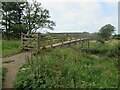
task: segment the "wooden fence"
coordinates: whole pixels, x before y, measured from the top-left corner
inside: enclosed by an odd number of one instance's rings
[[[39,46],[39,34],[22,34],[21,37],[21,49],[24,50],[32,50],[33,48],[33,50],[38,48]]]
[[[75,39],[69,38],[69,40],[66,40],[66,41],[61,38],[61,39],[56,37],[48,36],[47,35],[44,41],[48,41],[47,40],[51,43],[47,44],[46,43],[43,47],[41,43],[42,42],[42,38],[40,34],[38,33],[36,34],[22,34],[21,37],[21,49],[24,50],[34,50],[39,52],[39,50],[45,48],[50,48],[61,47],[68,46],[66,47],[70,46],[74,44],[74,45],[79,44],[81,44],[82,49],[84,47],[84,43],[87,42],[88,43],[88,47],[90,47],[89,39],[83,38],[80,39],[74,38]],[[55,42],[55,40],[59,40],[59,42]]]

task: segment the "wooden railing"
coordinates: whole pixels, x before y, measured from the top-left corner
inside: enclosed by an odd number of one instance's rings
[[[21,37],[21,49],[26,50],[33,49],[34,48],[38,48],[39,44],[38,40],[39,42],[39,34],[22,34]]]
[[[71,46],[72,44],[76,45],[77,44],[81,44],[81,47],[83,47],[83,45],[86,41],[88,43],[88,47],[90,47],[89,39],[83,38],[79,39],[75,39],[74,37],[74,39],[70,38],[69,40],[63,41],[63,39],[60,40],[59,38],[55,37],[50,37],[46,36],[46,42],[47,40],[51,43],[49,43],[43,46],[41,43],[42,41],[41,35],[39,33],[37,34],[22,34],[21,37],[21,49],[24,50],[34,50],[39,51],[41,49],[47,48],[45,49],[50,48],[60,47],[67,46]],[[53,41],[58,40],[60,41],[56,43]]]

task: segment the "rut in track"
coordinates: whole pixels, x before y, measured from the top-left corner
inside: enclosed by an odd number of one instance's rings
[[[9,63],[5,63],[4,62],[3,67],[7,68],[7,73],[6,71],[5,79],[3,83],[4,87],[3,85],[3,88],[12,88],[13,80],[14,80],[17,73],[22,65],[25,64],[26,60],[25,61],[26,57],[27,56],[31,56],[31,53],[29,52],[25,52],[17,54],[16,54],[9,57],[7,57],[3,58],[3,61],[13,61]]]

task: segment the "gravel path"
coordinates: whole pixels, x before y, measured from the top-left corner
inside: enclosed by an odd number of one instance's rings
[[[12,84],[14,79],[15,79],[16,74],[19,70],[22,65],[25,64],[26,61],[25,60],[26,56],[30,56],[32,54],[29,52],[24,52],[22,53],[16,54],[9,57],[7,57],[3,58],[3,61],[8,62],[6,61],[11,61],[9,63],[5,63],[4,62],[3,67],[7,68],[7,72],[5,76],[5,81],[4,79],[3,86],[4,84],[3,88],[12,88]]]

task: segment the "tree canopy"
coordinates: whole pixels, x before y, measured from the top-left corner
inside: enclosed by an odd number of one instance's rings
[[[110,24],[108,24],[102,27],[101,28],[98,33],[101,37],[105,39],[109,39],[112,34],[115,30],[115,27]]]
[[[54,25],[55,27],[55,22],[51,21],[50,19],[50,15],[49,10],[45,9],[42,6],[41,8],[41,3],[35,2],[37,1],[32,1],[32,3],[26,2],[2,2],[2,9],[4,12],[3,11],[2,25],[5,26],[5,30],[3,31],[3,35],[7,36],[9,38],[11,37],[16,38],[20,38],[22,32],[23,33],[32,33],[34,29],[34,32],[36,32],[36,29],[41,28],[48,28],[52,30],[53,30]]]

